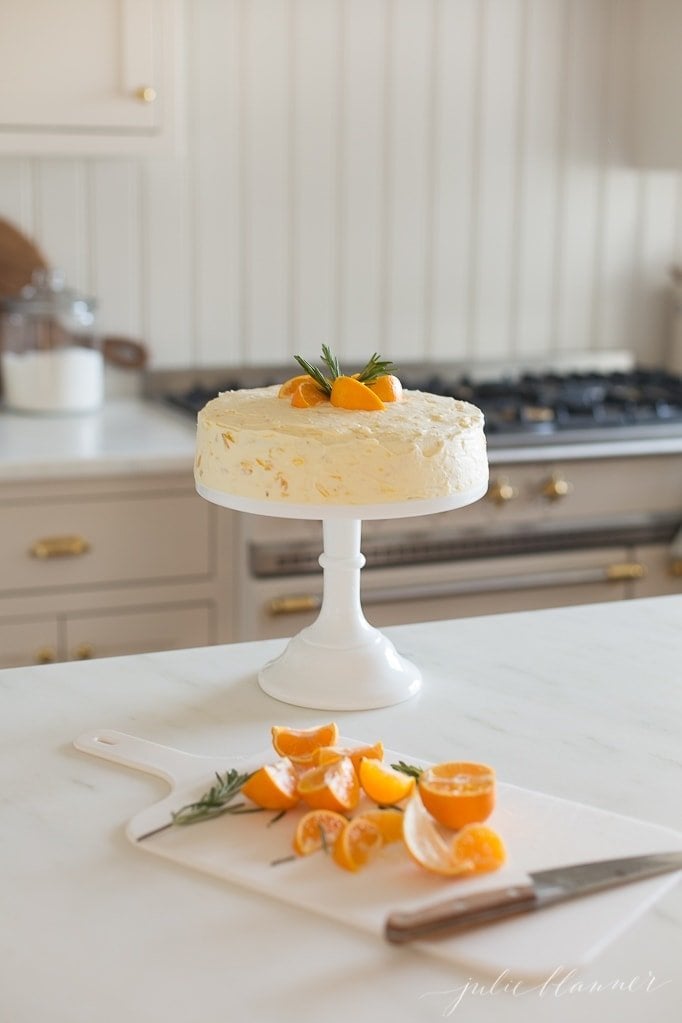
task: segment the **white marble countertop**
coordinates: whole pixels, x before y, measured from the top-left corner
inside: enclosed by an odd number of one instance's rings
[[[123,835],[127,820],[166,794],[161,780],[79,753],[71,745],[82,732],[111,728],[191,752],[228,755],[260,750],[272,722],[304,727],[332,716],[275,702],[258,689],[254,672],[283,645],[273,641],[0,671],[0,751],[3,815],[0,849],[0,1016],[9,1023],[151,1023],[225,1023],[232,1020],[303,1023],[320,1020],[427,1021],[452,1016],[470,1021],[604,1021],[674,1023],[682,1001],[679,954],[682,925],[682,886],[674,887],[574,979],[583,990],[466,990],[454,1009],[455,994],[476,978],[412,949],[404,949],[136,850]],[[384,710],[335,714],[342,733],[431,760],[466,758],[492,760],[502,780],[670,827],[680,828],[680,732],[682,640],[682,596],[387,629],[399,650],[422,667],[425,689],[416,699]]]
[[[0,481],[36,480],[132,473],[191,471],[194,456],[195,424],[191,418],[155,403],[131,398],[107,400],[101,411],[82,415],[20,415],[3,411],[0,415]]]

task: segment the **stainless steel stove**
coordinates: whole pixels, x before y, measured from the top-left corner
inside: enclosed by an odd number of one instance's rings
[[[469,508],[420,518],[366,523],[363,527],[363,604],[368,618],[377,626],[488,613],[663,594],[682,591],[682,378],[662,369],[634,366],[626,352],[564,359],[562,365],[508,366],[402,365],[398,371],[405,386],[469,400],[484,410],[491,472],[487,497]],[[234,635],[241,640],[290,635],[312,619],[320,603],[321,577],[317,559],[321,549],[321,524],[234,514],[238,541],[235,558]],[[220,391],[280,382],[293,373],[290,367],[158,372],[148,379],[148,394],[191,416]]]

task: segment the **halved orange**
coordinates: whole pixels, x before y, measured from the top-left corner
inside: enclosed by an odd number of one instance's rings
[[[385,403],[389,403],[401,400],[403,393],[403,388],[399,379],[395,376],[389,374],[379,377],[374,381],[367,384],[368,388],[372,391]]]
[[[403,838],[403,825],[404,815],[402,811],[394,808],[372,810],[364,811],[357,815],[372,822],[380,831],[385,844],[387,844],[399,841]]]
[[[307,374],[301,374],[288,379],[281,385],[278,393],[278,397],[282,398],[291,396],[300,384],[306,381],[310,381],[312,378]]]
[[[380,829],[374,823],[363,816],[359,816],[347,822],[338,837],[334,846],[332,855],[335,862],[341,867],[354,872],[367,864],[379,851],[384,843]]]
[[[454,829],[458,829],[469,823],[481,823],[489,817],[495,805],[495,770],[486,764],[467,762],[448,762],[435,765],[424,770],[418,779],[418,790],[424,805],[436,821]]]
[[[455,861],[452,850],[452,836],[443,834],[443,830],[429,814],[417,793],[415,793],[407,804],[403,816],[403,838],[408,852],[415,862],[430,872],[452,877],[460,875],[465,876],[469,871],[466,863]]]
[[[384,747],[382,741],[377,741],[375,744],[355,747],[344,747],[336,745],[324,746],[314,751],[312,755],[312,764],[330,763],[347,755],[352,761],[357,772],[362,758],[381,760],[384,754]]]
[[[265,765],[257,770],[242,787],[241,793],[259,806],[271,810],[287,810],[296,805],[300,799],[297,789],[298,776],[293,763],[286,757],[272,764]]]
[[[312,407],[329,401],[328,395],[311,379],[309,378],[299,384],[292,394],[291,399],[291,405],[298,408],[303,408]]]
[[[412,792],[415,786],[415,778],[398,771],[376,759],[363,758],[360,762],[359,771],[359,778],[360,784],[366,795],[375,802],[381,804],[395,804],[408,797]]]
[[[280,756],[288,756],[292,761],[297,762],[309,763],[312,753],[320,747],[334,745],[338,739],[338,727],[334,721],[307,729],[291,729],[284,726],[272,726],[271,732],[273,747]]]
[[[348,822],[347,818],[340,813],[330,810],[316,809],[308,812],[302,817],[297,826],[293,842],[293,848],[298,855],[309,855],[323,848],[331,851],[340,833]]]
[[[345,376],[338,376],[333,382],[330,399],[332,405],[351,410],[375,411],[384,409],[384,403],[368,386],[353,377]]]
[[[453,860],[466,866],[466,872],[472,874],[493,871],[499,868],[506,860],[506,852],[504,844],[499,834],[486,825],[476,824],[469,824],[457,832],[453,840],[451,849]]]
[[[299,777],[297,789],[300,796],[314,809],[323,809],[344,812],[354,809],[359,800],[360,788],[356,772],[349,757],[343,757],[337,761],[311,768]]]

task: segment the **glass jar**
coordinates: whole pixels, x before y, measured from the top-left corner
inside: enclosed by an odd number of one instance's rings
[[[73,413],[94,411],[102,405],[104,391],[104,362],[100,340],[95,329],[95,302],[66,287],[64,275],[59,270],[38,270],[33,273],[32,283],[24,287],[18,296],[3,299],[0,314],[0,354],[5,405],[12,411],[46,413]]]

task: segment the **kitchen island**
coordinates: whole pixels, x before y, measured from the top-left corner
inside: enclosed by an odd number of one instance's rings
[[[0,862],[0,1018],[12,1023],[112,1023],[260,1021],[423,1021],[451,1016],[477,1021],[678,1020],[682,1000],[678,953],[682,934],[682,888],[673,887],[563,988],[554,981],[517,987],[430,958],[415,947],[392,947],[380,939],[142,852],[123,833],[129,818],[166,795],[162,780],[85,755],[72,746],[81,733],[113,729],[185,751],[218,756],[248,754],[264,748],[273,722],[306,728],[330,716],[273,701],[254,681],[259,666],[282,650],[282,641],[268,641],[0,671],[0,750],[4,807]],[[471,759],[492,762],[502,781],[679,830],[682,597],[671,597],[398,627],[387,631],[399,650],[423,669],[424,689],[415,699],[385,710],[335,714],[342,734],[428,760]]]

